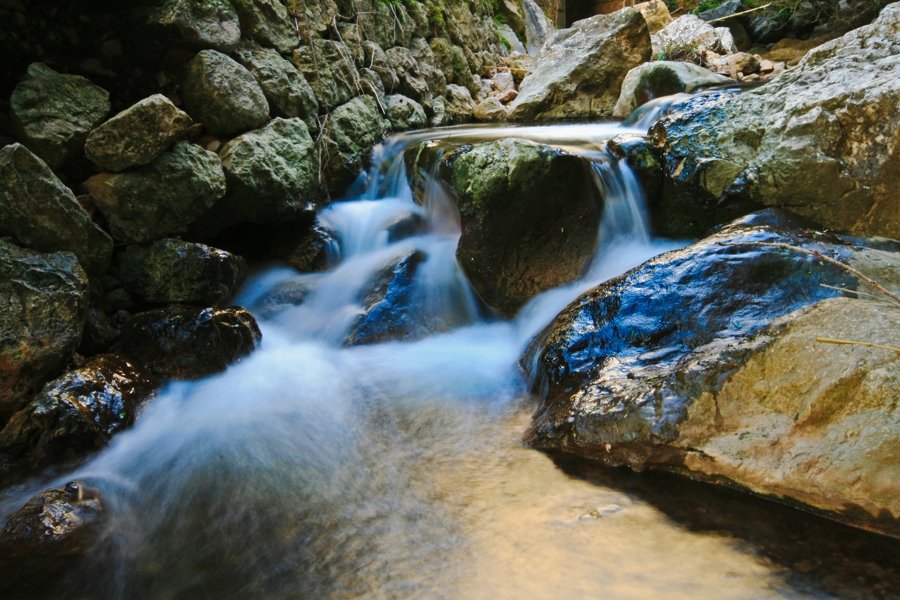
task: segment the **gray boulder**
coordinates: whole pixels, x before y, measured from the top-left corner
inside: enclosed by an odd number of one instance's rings
[[[264,46],[273,48],[283,54],[288,54],[299,45],[298,31],[294,27],[285,5],[279,0],[236,0],[233,5],[240,18],[240,25],[243,36],[254,40]]]
[[[246,43],[240,46],[235,53],[235,59],[250,72],[259,84],[269,104],[270,113],[275,116],[287,118],[301,118],[313,133],[318,131],[317,119],[319,111],[319,106],[312,88],[303,76],[294,65],[280,56],[277,51]]]
[[[513,139],[478,145],[454,161],[453,176],[461,218],[462,230],[456,253],[458,262],[474,288],[487,304],[508,315],[514,314],[527,300],[541,292],[578,279],[590,263],[595,251],[602,204],[596,196],[590,165],[583,159],[537,143]]]
[[[88,305],[88,279],[72,253],[40,254],[0,241],[0,424],[5,424],[11,415],[27,404],[46,382],[59,374],[71,358],[79,345]]]
[[[207,0],[200,2],[193,0],[167,0],[162,6],[149,10],[137,43],[145,43],[154,48],[178,48],[191,52],[212,49],[228,54],[240,43],[241,31],[238,15],[233,6],[228,0]]]
[[[409,48],[412,55],[418,63],[419,70],[425,80],[429,90],[432,96],[439,96],[444,94],[446,90],[446,79],[442,70],[438,67],[434,53],[428,43],[422,38],[414,38],[410,44]]]
[[[183,96],[187,111],[196,122],[202,123],[206,131],[222,137],[229,137],[264,125],[269,115],[268,103],[262,90],[250,72],[231,58],[214,50],[204,50],[197,54],[191,62],[183,83]]]
[[[726,76],[714,73],[707,69],[689,62],[657,61],[644,64],[629,71],[623,82],[621,92],[613,111],[613,117],[623,118],[628,116],[640,106],[653,99],[680,93],[691,93],[700,87],[727,83],[733,81]]]
[[[472,120],[475,104],[468,89],[459,85],[449,83],[445,97],[446,101],[445,108],[449,123],[454,124],[459,124],[468,122]]]
[[[397,74],[382,48],[375,43],[370,41],[366,41],[362,43],[364,54],[364,62],[372,70],[378,74],[384,87],[385,93],[389,94],[393,93],[399,89],[399,81]]]
[[[74,253],[84,269],[92,276],[100,276],[106,269],[109,263],[113,247],[112,239],[91,218],[78,202],[72,192],[60,182],[47,165],[22,145],[14,144],[0,149],[0,231],[15,238],[26,246],[42,252],[68,251]]]
[[[485,99],[476,105],[473,110],[473,117],[480,122],[491,122],[504,120],[508,117],[508,112],[505,106],[495,97],[490,97]]]
[[[683,15],[656,33],[651,36],[653,52],[653,56],[664,58],[682,53],[689,50],[696,52],[702,52],[707,50],[720,54],[733,54],[739,51],[728,27],[714,27],[695,15]]]
[[[217,305],[228,300],[246,277],[246,264],[243,258],[229,252],[201,244],[185,242],[177,239],[162,239],[149,244],[132,244],[121,256],[118,269],[119,276],[126,290],[152,303],[171,303],[175,302]]]
[[[359,94],[357,83],[359,76],[350,51],[343,43],[314,38],[312,46],[302,46],[293,52],[293,63],[304,76],[313,90],[321,112],[330,111]]]
[[[381,116],[375,100],[368,96],[360,96],[337,108],[331,113],[325,136],[325,155],[322,159],[326,182],[332,195],[340,193],[350,185],[360,172],[368,159],[371,149],[384,135],[390,128],[390,122]]]
[[[144,99],[118,114],[91,132],[85,144],[85,152],[88,158],[103,169],[113,171],[121,171],[130,167],[149,163],[167,149],[183,131],[192,125],[192,121],[188,115],[174,106],[170,100],[163,95],[157,94]]]
[[[654,133],[666,152],[666,191],[662,203],[691,200],[696,207],[707,206],[707,216],[713,208],[733,201],[783,207],[812,219],[827,228],[900,238],[900,204],[894,190],[900,186],[900,172],[897,168],[900,115],[896,100],[900,92],[900,48],[893,42],[900,33],[900,4],[887,6],[875,22],[814,49],[796,66],[761,88],[740,95],[725,94],[692,98],[661,120]],[[713,179],[715,186],[703,185]]]
[[[107,219],[113,237],[118,240],[134,242],[149,241],[160,238],[175,229],[193,222],[225,194],[226,185],[221,163],[216,155],[192,144],[179,144],[171,151],[163,154],[151,163],[122,173],[102,173],[90,178],[85,184],[95,204]]]
[[[390,122],[392,130],[397,131],[403,131],[424,128],[427,124],[427,118],[424,110],[422,106],[413,100],[405,96],[399,94],[396,94],[385,97],[385,115]]]
[[[402,47],[394,47],[385,52],[386,57],[395,70],[399,81],[398,92],[415,100],[428,110],[431,105],[432,94],[422,69],[410,50]]]
[[[105,118],[110,109],[109,94],[83,77],[61,74],[40,63],[34,63],[29,66],[26,77],[16,87],[10,99],[10,115],[12,127],[18,139],[45,162],[52,169],[56,170],[80,153],[91,130]]]
[[[526,36],[528,54],[537,55],[544,45],[555,33],[555,29],[549,21],[540,6],[533,0],[522,0],[522,6],[524,14],[524,25]]]
[[[520,84],[519,95],[510,105],[511,120],[527,121],[563,118],[592,118],[612,115],[625,76],[629,70],[648,61],[651,54],[650,37],[646,22],[640,12],[631,8],[626,8],[609,15],[601,15],[578,21],[569,29],[559,31],[536,57],[532,70]]]

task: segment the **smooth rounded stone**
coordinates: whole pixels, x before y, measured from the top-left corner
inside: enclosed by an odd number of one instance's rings
[[[688,49],[700,52],[708,50],[720,54],[728,55],[739,52],[730,31],[727,27],[714,27],[701,19],[697,16],[689,14],[678,18],[661,30],[651,36],[653,56],[669,56]]]
[[[269,113],[268,102],[262,90],[250,72],[234,60],[216,50],[204,50],[197,54],[190,63],[183,82],[183,97],[188,114],[208,132],[221,137],[229,137],[260,127],[266,123]]]
[[[235,0],[233,5],[239,16],[241,31],[244,37],[252,39],[264,46],[273,48],[282,54],[288,54],[299,45],[300,41],[297,32],[292,23],[286,7],[280,0]]]
[[[68,482],[63,488],[50,488],[33,497],[20,509],[10,516],[0,534],[1,566],[8,567],[16,563],[21,567],[28,564],[31,560],[83,554],[95,537],[104,519],[105,510],[99,492],[80,482]]]
[[[492,122],[505,120],[508,115],[506,107],[495,97],[490,97],[475,105],[473,112],[473,116],[477,122]]]
[[[459,85],[453,84],[449,84],[447,87],[445,110],[450,124],[460,124],[470,122],[473,118],[473,112],[475,105],[469,90]]]
[[[650,37],[646,22],[640,12],[629,7],[608,15],[599,15],[576,22],[571,28],[557,32],[534,61],[532,69],[519,86],[519,95],[510,105],[511,120],[526,121],[563,118],[591,118],[611,115],[620,92],[622,83],[628,71],[648,61],[651,55]]]
[[[146,401],[161,384],[156,377],[120,356],[105,354],[97,356],[84,366],[69,372],[48,383],[27,406],[14,415],[0,433],[0,451],[17,462],[19,467],[35,467],[49,461],[96,450],[109,443],[113,435],[133,425],[142,403]]]
[[[263,128],[237,137],[222,147],[219,154],[225,171],[227,190],[225,197],[210,208],[197,222],[193,228],[202,236],[213,235],[232,225],[244,222],[263,223],[274,223],[287,221],[301,214],[309,203],[317,203],[321,198],[321,188],[317,178],[319,165],[316,146],[304,122],[299,119],[284,119],[276,118]]]
[[[360,300],[361,312],[352,326],[344,342],[346,346],[353,346],[382,343],[389,341],[418,339],[426,336],[432,332],[422,324],[419,313],[425,308],[414,306],[414,279],[420,265],[426,260],[427,256],[419,250],[414,250],[392,261],[377,271],[366,287]]]
[[[541,292],[578,279],[589,265],[597,244],[597,228],[602,210],[602,202],[596,195],[589,163],[583,159],[541,144],[515,139],[478,145],[458,158],[453,166],[453,176],[461,216],[462,232],[456,253],[459,264],[476,291],[487,304],[507,315],[513,314],[529,299]]]
[[[364,53],[364,62],[372,70],[378,74],[381,79],[386,94],[390,94],[399,89],[399,81],[396,72],[391,64],[388,60],[382,48],[375,43],[370,41],[364,41],[362,45]]]
[[[413,57],[417,61],[420,71],[428,86],[428,88],[432,96],[439,96],[444,94],[446,90],[446,79],[442,70],[438,67],[436,58],[429,45],[423,38],[414,38],[410,44],[409,49]]]
[[[241,307],[221,308],[204,308],[173,305],[169,307],[131,315],[123,324],[121,338],[114,350],[133,360],[160,378],[171,380],[188,380],[199,379],[225,370],[227,366],[252,352],[262,337],[254,317]]]
[[[386,111],[385,115],[390,122],[392,131],[404,131],[412,129],[420,129],[426,127],[427,123],[427,118],[424,110],[422,106],[413,100],[405,96],[399,94],[395,94],[386,97],[384,102]]]
[[[259,84],[269,103],[269,108],[272,115],[287,118],[300,118],[306,123],[308,128],[315,133],[318,129],[317,119],[319,111],[319,106],[312,88],[303,76],[292,63],[284,59],[275,50],[244,43],[234,53],[235,59],[250,71]]]
[[[410,50],[402,47],[394,47],[385,52],[387,59],[393,67],[399,79],[398,92],[415,100],[428,110],[431,105],[432,95],[428,83],[420,66]]]
[[[647,22],[650,33],[653,34],[664,28],[673,21],[672,17],[667,6],[663,0],[651,0],[634,5],[635,9],[639,10]]]
[[[538,54],[548,40],[554,36],[555,29],[546,16],[542,8],[533,0],[521,0],[521,3],[524,15],[524,26],[526,34],[528,53],[534,55]]]
[[[80,153],[91,130],[104,120],[110,109],[109,93],[81,76],[60,74],[42,63],[31,63],[25,77],[16,87],[10,99],[10,112],[11,124],[18,140],[56,171]]]
[[[89,287],[87,277],[73,253],[40,254],[0,241],[0,424],[5,424],[10,416],[31,400],[44,383],[59,374],[68,362],[79,345],[89,301]]]
[[[169,99],[159,93],[140,101],[99,126],[90,133],[85,144],[85,155],[93,162],[105,170],[122,171],[130,167],[147,164],[155,159],[171,145],[193,122],[187,114],[175,107]]]
[[[786,248],[753,246],[746,243],[782,243],[818,252],[880,278],[896,291],[900,288],[900,245],[880,238],[857,238],[825,234],[805,227],[796,217],[772,209],[743,218],[694,245],[660,256],[584,294],[565,309],[532,345],[520,364],[533,366],[533,385],[543,399],[526,438],[528,445],[591,456],[609,465],[673,469],[699,479],[726,480],[767,496],[798,502],[895,535],[900,507],[893,472],[897,470],[895,401],[900,363],[895,353],[816,344],[817,335],[892,345],[891,333],[900,322],[897,311],[881,303],[836,298],[841,293],[822,284],[853,290],[864,286],[846,270]]]
[[[625,118],[640,106],[653,99],[680,93],[691,93],[701,87],[732,82],[729,78],[692,63],[668,61],[657,61],[644,64],[629,71],[623,82],[619,98],[613,110],[613,117]]]
[[[323,159],[325,180],[332,195],[340,194],[355,180],[369,156],[372,146],[382,139],[391,126],[390,121],[382,117],[374,100],[368,96],[360,96],[337,108],[331,113],[325,134],[325,155]]]
[[[163,239],[147,244],[131,244],[120,257],[118,273],[126,289],[148,302],[159,303],[183,302],[210,305],[216,305],[228,300],[246,277],[246,264],[243,258],[229,252],[201,244],[186,242],[175,239]]]
[[[900,4],[887,6],[875,22],[811,50],[799,64],[758,89],[741,94],[724,93],[695,97],[673,108],[654,128],[654,136],[666,152],[666,177],[663,203],[672,207],[671,214],[692,211],[707,227],[717,223],[716,210],[731,203],[785,207],[832,229],[900,239],[900,202],[895,191],[900,185],[900,171],[896,168],[900,143],[900,110],[895,99],[900,95],[900,47],[894,43],[900,33]]]
[[[309,38],[321,37],[327,34],[335,21],[335,17],[340,14],[340,10],[334,0],[287,0],[289,13],[298,16],[296,23],[299,28],[299,34],[305,44]]]
[[[303,304],[315,288],[315,282],[308,279],[290,281],[277,285],[256,301],[250,308],[255,315],[262,319],[267,320],[272,318],[286,310]]]
[[[54,174],[46,164],[21,144],[13,144],[0,149],[0,232],[10,235],[26,246],[42,252],[68,251],[74,253],[84,269],[92,276],[99,276],[106,270],[112,254],[113,242],[109,235],[96,224],[78,202],[73,194]]]
[[[296,49],[293,53],[293,63],[303,75],[313,90],[321,112],[328,112],[356,96],[358,92],[356,85],[359,75],[352,59],[352,54],[345,44],[328,40],[314,39],[312,46],[306,45]]]
[[[118,240],[132,242],[150,241],[164,236],[175,229],[193,222],[226,193],[226,181],[221,162],[215,154],[192,144],[177,144],[172,151],[166,152],[149,164],[121,173],[102,173],[87,180],[84,184],[97,207],[108,221],[113,237]]]
[[[232,3],[227,0],[168,0],[160,7],[151,9],[147,14],[143,30],[139,35],[138,42],[147,44],[154,49],[180,48],[192,52],[211,49],[228,54],[240,43],[241,31],[239,18]]]

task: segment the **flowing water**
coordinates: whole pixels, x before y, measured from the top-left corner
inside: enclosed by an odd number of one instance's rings
[[[328,273],[303,275],[278,266],[257,273],[235,301],[256,313],[263,333],[261,348],[220,375],[199,382],[170,385],[146,410],[135,426],[89,462],[51,483],[79,479],[102,491],[109,517],[98,545],[63,577],[55,597],[104,598],[597,598],[602,599],[824,597],[836,590],[874,598],[897,582],[884,562],[900,556],[896,544],[753,498],[659,474],[633,474],[525,449],[519,442],[535,406],[517,363],[525,345],[566,305],[587,289],[679,244],[650,238],[640,190],[629,170],[603,154],[603,141],[624,130],[616,125],[454,128],[397,136],[376,150],[370,177],[355,188],[355,197],[320,210],[319,221],[335,234]],[[491,314],[473,293],[454,260],[460,217],[438,179],[426,175],[422,205],[415,203],[401,153],[423,141],[452,145],[512,136],[533,139],[589,156],[606,203],[594,261],[583,280],[536,297],[510,322]],[[426,255],[408,297],[421,326],[435,332],[419,340],[344,347],[345,336],[361,310],[358,300],[377,271],[416,250]],[[425,232],[396,241],[389,234],[390,225],[410,216],[426,224]],[[5,516],[42,487],[19,486],[0,505]],[[273,301],[277,292],[294,286],[306,290],[302,304]]]

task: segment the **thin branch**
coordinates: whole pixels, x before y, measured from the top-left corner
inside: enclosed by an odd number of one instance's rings
[[[739,16],[747,14],[767,8],[772,5],[770,3],[765,5],[740,12],[735,13],[707,21],[705,22],[710,23],[730,19]]]
[[[864,296],[873,299],[879,303],[894,308],[900,308],[900,305],[889,301],[885,301],[882,296],[856,290],[849,290],[845,288],[823,284],[819,284],[821,287],[850,294],[854,294],[858,296]]]
[[[877,348],[892,351],[900,355],[900,348],[891,347],[867,342],[852,341],[828,338],[816,337],[815,341],[822,343],[845,345],[856,345]]]
[[[779,248],[786,249],[802,253],[822,260],[844,269],[875,288],[881,293],[889,298],[900,305],[900,296],[886,289],[874,280],[865,275],[859,271],[832,258],[826,256],[817,251],[813,251],[783,243],[757,242],[719,242],[720,245],[729,246],[749,245],[750,246]]]

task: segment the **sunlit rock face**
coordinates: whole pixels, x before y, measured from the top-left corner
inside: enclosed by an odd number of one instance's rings
[[[835,297],[840,294],[824,285],[854,287],[858,282],[842,268],[788,248],[759,246],[753,243],[782,243],[821,253],[900,286],[900,243],[876,238],[841,237],[819,233],[785,214],[770,210],[745,217],[692,246],[661,256],[587,293],[564,309],[522,361],[533,369],[533,388],[544,398],[526,440],[533,446],[592,456],[612,465],[674,469],[702,479],[729,480],[754,492],[794,500],[870,528],[897,533],[896,517],[900,515],[896,479],[889,475],[898,469],[896,396],[900,362],[895,352],[856,350],[855,361],[814,342],[816,335],[888,343],[900,320],[896,307]]]
[[[892,4],[870,25],[851,32],[810,52],[798,66],[758,89],[738,95],[702,96],[689,100],[671,112],[653,131],[666,153],[667,194],[663,202],[674,202],[697,189],[710,166],[715,168],[718,185],[697,197],[711,205],[749,200],[763,205],[782,207],[812,219],[826,227],[872,235],[900,237],[900,208],[895,191],[900,183],[900,153],[898,149],[900,114],[896,100],[900,91],[900,48],[895,44],[900,28],[900,4]]]

